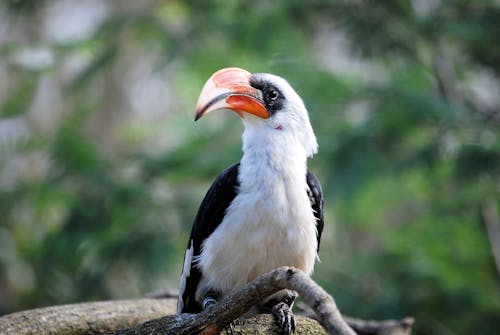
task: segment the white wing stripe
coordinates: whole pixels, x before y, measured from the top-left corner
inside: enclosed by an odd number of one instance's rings
[[[190,241],[190,246],[186,251],[184,261],[183,269],[180,281],[179,290],[179,294],[177,308],[177,313],[180,314],[184,306],[183,298],[182,297],[184,293],[186,286],[186,281],[187,279],[190,275],[191,266],[193,255],[194,249],[193,244],[193,240]]]

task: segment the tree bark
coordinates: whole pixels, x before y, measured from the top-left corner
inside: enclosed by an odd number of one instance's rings
[[[0,334],[33,335],[70,335],[99,334],[127,327],[169,314],[175,313],[176,299],[137,299],[135,300],[118,300],[114,301],[82,303],[41,308],[19,312],[0,317]]]
[[[351,335],[356,334],[342,318],[332,297],[301,271],[293,268],[283,267],[257,278],[242,290],[224,299],[211,309],[195,315],[189,314],[174,315],[176,306],[176,298],[160,299],[143,299],[88,303],[50,307],[20,312],[0,317],[0,334],[40,335],[97,334],[108,332],[113,335],[168,334],[214,334],[218,332],[229,333],[223,329],[231,322],[233,326],[231,334],[267,334],[278,333],[271,315],[258,315],[248,318],[239,318],[259,302],[273,293],[286,288],[295,290],[311,307],[322,326],[316,321],[309,318],[297,316],[297,334],[328,334]],[[370,322],[352,319],[351,323],[359,334],[374,334],[395,335],[410,334],[413,321],[408,318],[402,321]]]
[[[307,275],[300,270],[290,267],[281,267],[258,277],[241,290],[224,298],[213,307],[198,314],[183,314],[163,317],[132,327],[111,333],[113,335],[162,334],[180,335],[201,334],[207,335],[212,334],[218,334],[232,322],[250,310],[254,306],[272,294],[284,289],[290,289],[296,291],[318,315],[318,320],[329,334],[342,335],[357,335],[342,318],[333,298],[329,295]]]

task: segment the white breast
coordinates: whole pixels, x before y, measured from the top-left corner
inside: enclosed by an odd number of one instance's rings
[[[249,151],[256,155],[248,154],[248,149],[241,162],[239,179],[240,187],[238,194],[229,207],[223,221],[204,243],[202,247],[202,252],[197,261],[203,275],[197,291],[198,298],[210,290],[216,290],[224,294],[241,288],[257,276],[281,266],[294,266],[309,274],[313,271],[317,247],[317,236],[315,218],[307,194],[306,172],[305,159],[289,162],[287,167],[281,166],[279,154],[273,155],[272,159],[262,160],[262,152]]]

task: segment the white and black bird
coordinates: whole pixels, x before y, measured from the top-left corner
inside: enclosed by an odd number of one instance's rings
[[[280,266],[294,266],[311,275],[317,257],[323,225],[323,203],[321,186],[316,177],[307,170],[307,159],[317,152],[318,145],[303,101],[286,80],[274,75],[261,73],[252,74],[240,68],[225,68],[212,75],[203,88],[196,107],[195,121],[211,111],[226,109],[232,110],[242,118],[244,125],[242,159],[224,170],[216,179],[203,200],[193,225],[185,256],[179,291],[178,313],[197,313],[213,304],[223,297],[242,288],[253,279]],[[271,312],[277,321],[282,333],[289,334],[295,330],[295,321],[291,309],[297,293],[284,290],[268,298],[257,307],[258,311]]]

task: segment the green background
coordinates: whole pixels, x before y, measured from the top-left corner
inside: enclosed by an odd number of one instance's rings
[[[212,114],[194,124],[194,108],[202,85],[215,70],[233,65],[255,72],[270,72],[286,78],[304,99],[321,149],[308,165],[324,185],[326,227],[314,278],[334,296],[344,314],[366,318],[399,318],[410,315],[417,319],[415,334],[494,334],[500,323],[500,227],[498,216],[500,197],[500,5],[498,1],[259,1],[5,1],[0,4],[0,314],[41,306],[84,301],[138,297],[154,291],[176,290],[189,231],[200,201],[218,172],[241,158],[241,123],[233,113]]]

